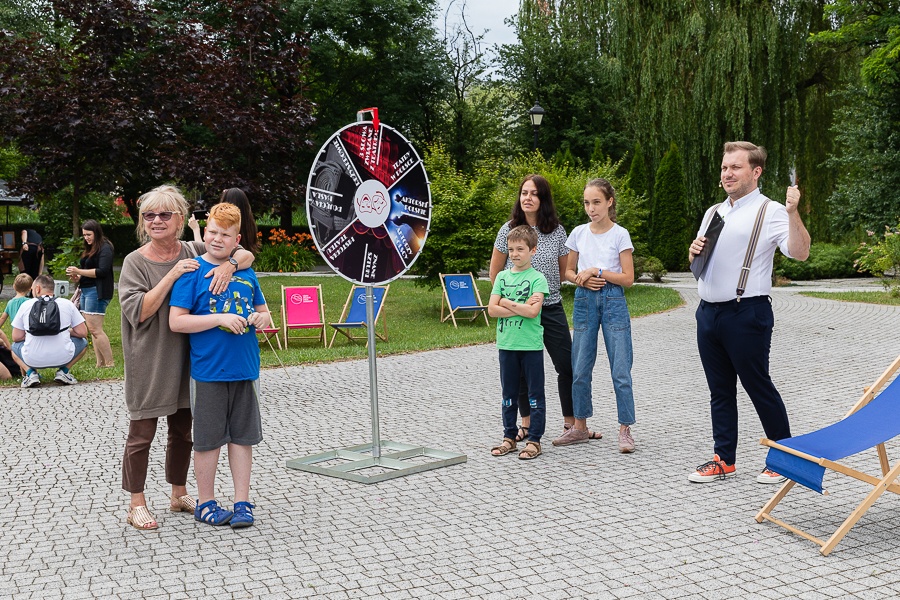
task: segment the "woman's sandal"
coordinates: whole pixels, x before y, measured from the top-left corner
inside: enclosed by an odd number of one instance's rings
[[[504,438],[500,445],[492,448],[491,453],[492,456],[503,456],[510,453],[517,448],[517,444],[515,440],[510,438]]]
[[[150,513],[146,506],[139,506],[135,507],[131,507],[127,516],[127,523],[137,529],[145,531],[154,530],[158,528],[158,524],[154,518]]]
[[[520,452],[518,456],[519,460],[531,460],[541,455],[541,443],[532,441],[529,440],[526,444],[525,449]]]
[[[524,441],[528,437],[529,427],[523,426],[519,426],[517,434],[515,438],[515,442],[520,442]]]
[[[179,497],[173,496],[170,499],[170,512],[185,512],[194,513],[196,509],[196,501],[191,495],[184,495]]]
[[[597,431],[589,430],[589,435],[587,439],[590,440],[600,440],[603,436],[601,432]],[[572,426],[568,424],[564,424],[564,432],[569,430]]]
[[[217,526],[228,524],[234,513],[231,511],[219,506],[216,500],[211,500],[196,507],[194,514],[195,520]]]
[[[231,519],[230,524],[233,529],[252,526],[254,523],[254,516],[252,510],[256,506],[248,502],[240,501],[233,504],[234,513]]]

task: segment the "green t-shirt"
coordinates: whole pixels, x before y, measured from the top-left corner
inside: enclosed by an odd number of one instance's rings
[[[527,318],[520,316],[502,317],[497,319],[497,349],[508,350],[530,351],[543,349],[543,328],[541,324],[540,313],[534,318]],[[492,295],[498,295],[502,298],[507,298],[519,303],[523,303],[536,292],[541,292],[546,296],[549,292],[549,287],[545,276],[532,267],[522,272],[514,272],[510,270],[503,270],[496,278],[492,291]]]
[[[8,321],[11,323],[15,316],[19,308],[28,298],[24,296],[20,297],[15,297],[9,300],[6,306],[4,311],[8,316]]]

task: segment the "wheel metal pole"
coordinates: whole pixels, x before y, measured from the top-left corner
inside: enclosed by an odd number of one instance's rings
[[[381,447],[379,423],[376,357],[376,345],[374,309],[374,294],[372,285],[366,285],[366,309],[368,353],[370,388],[372,431],[372,456],[377,459],[381,457]]]

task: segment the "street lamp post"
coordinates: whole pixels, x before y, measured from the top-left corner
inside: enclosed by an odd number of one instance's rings
[[[542,122],[543,117],[546,111],[536,102],[534,106],[528,112],[533,128],[534,136],[533,145],[533,149],[537,151],[538,143],[538,131]]]

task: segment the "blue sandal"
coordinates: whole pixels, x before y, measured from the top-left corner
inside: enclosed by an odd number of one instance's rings
[[[194,512],[195,520],[216,526],[228,524],[235,513],[219,506],[216,500],[211,500],[196,507]]]
[[[234,511],[230,524],[233,529],[252,526],[254,523],[254,518],[252,510],[256,506],[248,502],[235,502],[233,507]]]

